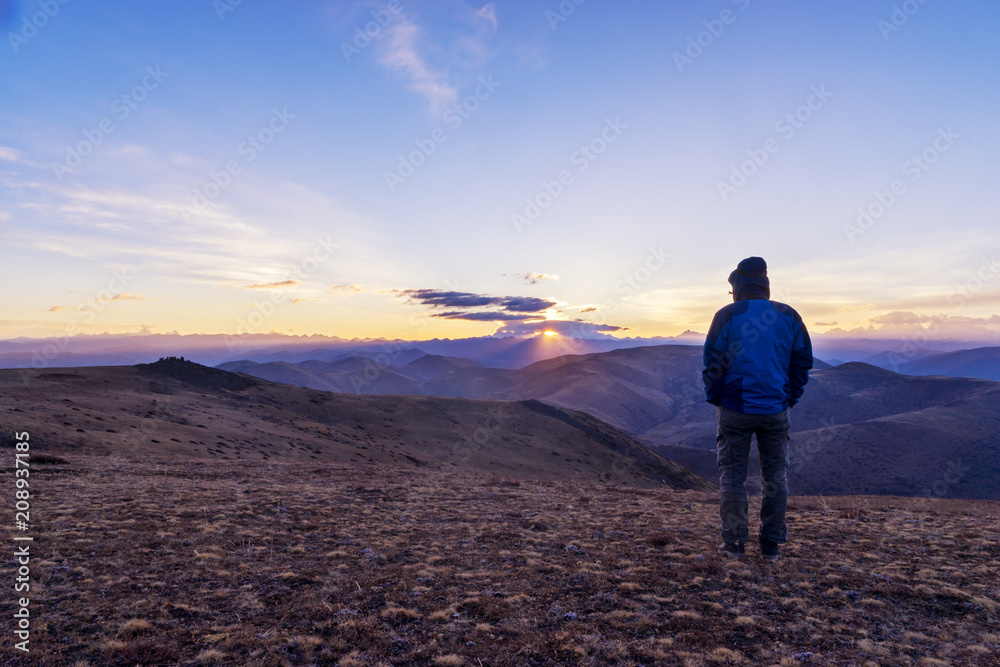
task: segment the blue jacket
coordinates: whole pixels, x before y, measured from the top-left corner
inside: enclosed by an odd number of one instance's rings
[[[716,312],[707,337],[703,354],[704,367],[703,374],[707,402],[744,413],[755,414],[776,414],[794,405],[802,395],[813,361],[811,342],[805,326],[799,314],[786,304],[769,300],[770,293],[765,261],[755,257],[743,261],[730,277],[735,301]]]

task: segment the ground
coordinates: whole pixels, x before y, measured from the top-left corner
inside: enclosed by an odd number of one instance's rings
[[[31,551],[31,652],[25,659],[5,632],[0,664],[133,665],[137,664],[352,665],[990,665],[1000,664],[998,503],[894,498],[791,498],[785,557],[775,564],[764,562],[753,544],[745,561],[726,560],[718,553],[717,499],[712,493],[546,482],[356,465],[136,462],[110,456],[73,458],[68,465],[39,464],[32,473]],[[8,559],[2,575],[9,583],[15,575]]]

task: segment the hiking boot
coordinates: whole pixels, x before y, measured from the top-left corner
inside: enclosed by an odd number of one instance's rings
[[[780,558],[780,552],[779,545],[772,541],[760,537],[761,556],[766,559],[773,560]]]
[[[742,558],[745,554],[745,546],[743,542],[735,543],[727,543],[729,542],[723,544],[723,553],[726,557],[735,558]]]

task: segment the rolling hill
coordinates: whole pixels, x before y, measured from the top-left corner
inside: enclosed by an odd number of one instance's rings
[[[379,367],[371,358],[352,356],[334,361],[321,361],[315,360],[297,363],[278,361],[260,363],[252,361],[239,361],[222,364],[217,368],[234,373],[242,373],[270,381],[325,391],[342,393],[387,394],[420,394],[420,379],[402,374],[395,366]]]
[[[5,398],[4,427],[29,432],[39,452],[62,455],[106,455],[165,461],[208,459],[223,461],[354,463],[498,474],[515,478],[575,480],[649,486],[710,489],[706,481],[643,447],[631,437],[586,414],[529,401],[503,401],[414,396],[367,396],[324,392],[272,382],[181,361],[169,360],[140,366],[0,371],[0,388]]]
[[[870,493],[1000,499],[1000,383],[968,378],[906,376],[857,361],[813,371],[803,399],[792,411],[791,482],[795,493]],[[701,350],[695,346],[665,345],[550,358],[517,370],[449,365],[447,374],[412,376],[412,393],[452,397],[511,400],[535,399],[554,406],[584,411],[621,430],[708,479],[717,479],[715,452],[716,410],[704,401],[701,373]],[[406,373],[406,365],[386,369],[386,373]],[[380,390],[377,380],[365,389]],[[751,487],[760,482],[751,476]]]
[[[813,371],[802,401],[793,409],[790,481],[793,492],[807,494],[875,494],[935,496],[965,498],[1000,498],[1000,383],[977,379],[906,376],[855,361],[836,367]],[[503,386],[489,395],[475,391],[487,385],[481,374],[470,378],[466,392],[455,391],[453,395],[486,395],[508,399],[536,398],[554,405],[586,411],[627,432],[654,449],[711,480],[717,478],[715,455],[715,408],[703,401],[700,351],[683,346],[663,346],[547,360],[501,377]]]
[[[792,410],[792,430],[790,482],[793,492],[807,494],[878,494],[1000,499],[1000,383],[976,379],[906,376],[855,361],[841,366],[812,372],[803,400]],[[718,478],[715,457],[715,407],[704,403],[700,377],[700,356],[684,348],[627,350],[545,362],[523,369],[514,387],[496,393],[496,397],[523,398],[530,395],[553,404],[587,411],[630,433],[649,446],[711,480]]]

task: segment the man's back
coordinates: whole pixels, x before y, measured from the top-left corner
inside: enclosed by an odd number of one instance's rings
[[[706,389],[708,402],[747,414],[776,414],[794,404],[802,394],[812,363],[811,341],[799,314],[788,305],[762,298],[737,301],[720,309],[714,319],[705,344]]]

